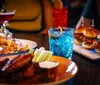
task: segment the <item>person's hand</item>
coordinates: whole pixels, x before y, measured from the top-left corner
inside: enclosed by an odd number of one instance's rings
[[[90,27],[91,25],[91,19],[89,19],[85,17],[81,16],[81,17],[78,22],[75,29],[77,29],[82,25],[82,21],[84,21],[84,26]]]

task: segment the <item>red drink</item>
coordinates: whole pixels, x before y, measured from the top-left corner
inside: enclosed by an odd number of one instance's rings
[[[16,12],[8,12],[4,13],[0,13],[0,22],[1,24],[10,20],[11,20],[15,13]]]
[[[68,8],[56,9],[55,7],[53,10],[53,19],[54,27],[58,27],[59,26],[63,27],[67,27],[68,23]]]

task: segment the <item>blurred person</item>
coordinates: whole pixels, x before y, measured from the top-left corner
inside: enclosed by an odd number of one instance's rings
[[[44,0],[44,4],[46,8],[44,8],[45,24],[45,29],[40,33],[43,34],[47,34],[48,29],[52,27],[54,27],[53,14],[54,7],[55,9],[56,7],[59,11],[63,6],[65,7],[69,6],[69,0],[47,0],[49,1],[45,0]]]
[[[82,20],[84,20],[84,26],[91,26],[91,21],[94,20],[94,24],[95,28],[100,29],[100,22],[99,24],[100,20],[100,0],[87,0],[86,4],[85,5],[84,9],[79,21],[76,26],[76,29],[80,27],[81,25]]]
[[[41,34],[47,34],[48,29],[52,27],[53,27],[53,12],[52,14],[53,9],[53,5],[52,0],[43,0],[43,4],[44,14],[44,21],[45,25],[44,28],[41,32]]]
[[[52,5],[50,1],[51,0],[0,0],[0,7],[1,5],[0,9],[1,8],[3,4],[3,8],[7,11],[9,11],[13,12],[11,11],[16,10],[15,16],[14,16],[12,20],[9,21],[6,25],[9,30],[14,31],[30,31],[28,32],[32,31],[37,32],[39,31],[40,32],[44,26],[45,24],[45,27],[50,27],[52,26],[52,22],[51,19],[53,18],[49,18],[52,16],[51,11],[52,10],[51,7],[52,9],[51,5]],[[48,12],[49,11],[51,12]],[[47,17],[48,16],[50,17]],[[47,24],[48,23],[50,24]]]
[[[77,14],[76,13],[77,11],[76,10],[74,11],[71,9],[74,7],[78,7],[83,4],[85,4],[83,3],[87,0],[49,0],[48,3],[46,1],[48,0],[44,0],[45,4],[45,7],[47,3],[47,7],[45,9],[44,7],[45,13],[45,21],[46,25],[44,30],[43,28],[43,31],[40,33],[45,34],[47,34],[48,29],[55,26],[54,24],[53,17],[53,11],[55,7],[55,5],[58,9],[62,7],[60,6],[67,7],[68,7],[68,17],[67,15],[68,21],[68,26],[70,26],[70,27],[74,25],[75,26],[77,21],[78,21],[79,17],[77,15],[80,15],[80,12]],[[58,21],[57,21],[58,23],[60,22]],[[80,11],[80,9],[78,10]],[[77,19],[76,18],[77,16]]]

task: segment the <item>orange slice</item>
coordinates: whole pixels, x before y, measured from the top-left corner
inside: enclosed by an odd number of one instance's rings
[[[62,9],[63,5],[62,1],[60,0],[54,0],[54,8],[61,9]]]
[[[57,27],[60,29],[60,33],[57,35],[56,36],[50,32],[49,35],[50,38],[56,38],[61,36],[63,32],[63,29],[59,26]]]

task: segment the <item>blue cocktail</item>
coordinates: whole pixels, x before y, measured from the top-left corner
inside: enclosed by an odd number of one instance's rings
[[[59,29],[58,31],[58,28],[53,28],[55,29],[52,28],[48,30],[49,39],[49,43],[50,51],[54,52],[53,53],[53,55],[55,55],[65,57],[69,59],[72,59],[73,49],[74,34],[74,29],[72,28],[65,28],[64,26],[62,33]]]

